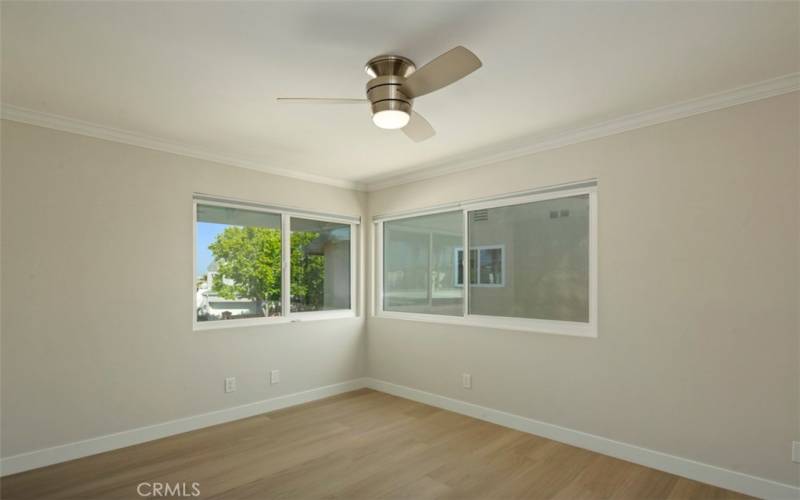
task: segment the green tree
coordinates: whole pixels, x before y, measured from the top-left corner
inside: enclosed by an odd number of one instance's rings
[[[293,232],[292,236],[291,255],[291,289],[292,303],[300,310],[316,310],[322,308],[324,297],[324,283],[325,261],[324,255],[311,254],[308,250],[309,244],[320,235],[314,232]]]
[[[221,233],[209,247],[218,266],[218,273],[214,276],[213,289],[222,297],[228,299],[247,298],[257,302],[260,311],[269,303],[280,303],[281,283],[281,235],[279,229],[259,227],[245,227],[229,226]],[[291,238],[291,265],[292,269],[291,294],[293,302],[299,302],[309,305],[321,305],[323,298],[324,276],[324,255],[308,255],[307,248],[320,234],[313,232],[294,232]]]

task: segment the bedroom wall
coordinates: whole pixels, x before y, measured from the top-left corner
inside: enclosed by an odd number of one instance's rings
[[[361,319],[192,332],[188,286],[192,271],[191,193],[196,191],[355,215],[366,213],[367,195],[3,120],[0,165],[1,371],[2,457],[344,381],[366,375],[786,483],[799,485],[797,465],[789,461],[790,440],[800,438],[800,315],[800,203],[798,93],[768,99],[459,173],[393,188],[369,194],[369,213],[379,214],[593,177],[599,178],[600,258],[600,334],[592,339],[368,318],[366,327]],[[232,374],[238,377],[239,392],[224,395],[221,381]],[[281,368],[281,384],[268,387],[266,377],[270,368]],[[460,389],[460,373],[473,373],[473,390]]]
[[[192,193],[198,192],[349,215],[364,215],[365,194],[8,121],[2,121],[2,318],[1,361],[2,453],[3,457],[261,400],[362,377],[364,318],[192,332],[193,280]],[[238,392],[224,394],[224,377],[237,376]],[[269,369],[281,369],[281,384],[267,385]]]
[[[799,244],[800,98],[796,92],[465,171],[369,193],[370,214],[383,214],[597,177],[599,212],[599,338],[583,338],[375,318],[368,318],[367,369],[371,377],[797,486],[799,466],[790,461],[791,440],[798,439],[799,378],[798,357]],[[461,389],[461,372],[472,373],[473,389]]]

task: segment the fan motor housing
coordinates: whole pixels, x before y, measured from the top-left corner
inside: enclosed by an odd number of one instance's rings
[[[407,77],[417,69],[412,61],[401,56],[389,55],[383,55],[374,58],[367,62],[365,70],[373,78],[367,83],[366,88],[367,97],[371,104],[373,115],[379,111],[394,110],[404,111],[410,115],[413,104],[413,100],[401,92],[401,87]]]

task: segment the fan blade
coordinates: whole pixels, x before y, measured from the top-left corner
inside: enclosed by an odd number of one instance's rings
[[[482,66],[480,59],[472,52],[461,45],[443,54],[417,70],[409,76],[400,88],[401,92],[411,98],[415,98],[429,93],[449,85],[473,72]]]
[[[408,124],[401,130],[411,139],[416,142],[421,142],[435,136],[435,131],[429,122],[417,112],[412,111],[411,117]]]
[[[359,104],[368,102],[368,99],[354,98],[326,98],[306,97],[292,98],[278,97],[275,101],[282,103],[318,104]]]

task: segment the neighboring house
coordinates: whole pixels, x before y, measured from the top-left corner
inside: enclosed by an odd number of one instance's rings
[[[265,311],[259,311],[259,304],[249,299],[227,299],[220,296],[213,290],[213,280],[218,271],[217,263],[211,263],[203,281],[196,286],[196,304],[198,321],[229,319],[234,317],[265,316]],[[233,284],[233,280],[223,277],[223,282],[227,285]]]

